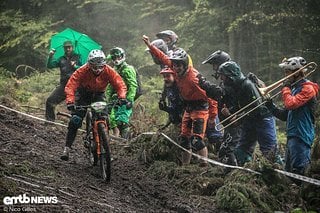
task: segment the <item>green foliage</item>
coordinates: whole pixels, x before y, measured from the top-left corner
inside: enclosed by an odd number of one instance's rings
[[[208,196],[215,195],[217,189],[223,185],[224,181],[222,177],[220,177],[221,173],[220,169],[211,168],[206,172],[202,172],[203,168],[201,168],[197,165],[182,166],[178,166],[174,163],[166,161],[159,160],[154,162],[148,169],[148,174],[153,176],[156,179],[165,179],[175,186],[183,193],[190,195],[201,195]]]
[[[2,59],[1,61],[2,65],[11,70],[13,70],[17,65],[40,59],[44,60],[46,56],[44,54],[44,49],[47,45],[48,38],[52,35],[52,31],[48,31],[48,27],[50,23],[49,19],[44,17],[40,20],[36,20],[36,19],[23,14],[20,10],[8,10],[1,13],[0,18],[0,27],[2,34],[0,37],[0,56]],[[44,65],[41,60],[31,65],[40,67]]]
[[[261,171],[262,175],[258,176],[238,170],[232,171],[227,177],[224,184],[217,192],[215,197],[218,207],[224,209],[231,211],[250,212],[256,212],[259,208],[259,212],[271,212],[277,210],[287,211],[296,206],[303,205],[301,200],[298,195],[299,191],[294,186],[290,186],[290,183],[288,179],[273,171],[271,166],[268,162],[261,160],[259,167],[262,167]],[[256,167],[258,163],[252,163],[249,167]]]
[[[2,97],[6,96],[9,97],[13,95],[14,91],[15,82],[11,77],[11,73],[9,71],[2,67],[0,67],[0,96]]]
[[[36,72],[27,78],[21,79],[20,82],[21,82],[18,87],[14,90],[14,95],[13,97],[18,101],[24,104],[27,104],[31,106],[39,106],[44,105],[46,99],[53,90],[59,83],[59,76],[57,73],[58,70],[53,70],[52,72],[38,73]]]
[[[142,86],[144,94],[138,98],[135,104],[133,115],[130,122],[133,124],[136,133],[151,131],[157,131],[160,125],[166,124],[167,116],[165,112],[158,110],[158,103],[160,95],[159,94],[162,90],[163,85],[160,76],[152,77],[148,77],[141,75]]]

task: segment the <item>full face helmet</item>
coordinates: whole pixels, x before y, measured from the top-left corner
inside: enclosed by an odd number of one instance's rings
[[[219,74],[217,72],[218,69],[221,64],[223,63],[231,60],[231,58],[229,54],[223,51],[219,50],[212,53],[212,54],[207,57],[208,58],[201,63],[204,64],[209,64],[213,65],[213,71],[216,72],[212,75],[217,79],[219,78]]]
[[[112,48],[110,51],[111,58],[114,64],[117,66],[121,65],[124,61],[125,63],[125,52],[122,48],[118,47],[114,47],[116,48]]]
[[[285,70],[295,71],[299,69],[308,63],[306,61],[303,57],[297,56],[296,57],[292,57],[288,59],[284,59],[279,65],[279,67]]]
[[[167,43],[168,47],[170,50],[174,49],[174,45],[178,42],[178,37],[176,33],[174,31],[170,30],[166,30],[162,31],[156,34],[156,37],[160,39],[162,39]]]
[[[88,56],[88,61],[90,69],[92,70],[95,75],[99,75],[102,72],[105,65],[106,64],[105,55],[102,50],[96,49],[91,51]]]

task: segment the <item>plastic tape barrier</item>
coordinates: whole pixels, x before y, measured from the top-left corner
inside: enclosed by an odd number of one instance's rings
[[[161,137],[162,136],[172,143],[176,146],[185,151],[200,159],[204,160],[212,164],[219,166],[225,167],[227,168],[238,169],[256,174],[261,175],[261,173],[247,168],[225,164],[205,157],[196,154],[184,148],[164,133],[160,133]],[[282,174],[295,179],[319,186],[320,186],[320,180],[300,175],[284,171],[283,170],[273,169],[274,171]],[[0,108],[1,107],[8,110],[37,120],[60,126],[66,127],[68,126],[57,122],[48,121],[44,119],[21,112],[5,106],[0,104]],[[130,140],[134,140],[136,139],[142,135],[159,135],[159,133],[155,132],[145,132]],[[123,139],[122,138],[114,137],[113,135],[113,138],[119,139]],[[84,130],[79,129],[83,132]]]
[[[225,164],[222,163],[193,153],[186,149],[182,147],[177,143],[169,137],[163,133],[160,133],[161,135],[181,149],[187,152],[188,152],[194,156],[201,159],[213,164],[216,165],[229,168],[238,169],[250,172],[256,174],[262,174],[258,172],[247,168],[237,166],[233,166]],[[320,186],[320,180],[304,176],[292,173],[277,169],[273,169],[274,171],[282,174],[292,178],[306,182],[312,184],[319,186]]]

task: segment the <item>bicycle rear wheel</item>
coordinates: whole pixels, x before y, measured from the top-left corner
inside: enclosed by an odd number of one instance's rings
[[[101,153],[99,157],[100,163],[100,168],[102,177],[105,182],[110,182],[111,176],[111,157],[110,152],[109,143],[107,135],[106,127],[104,123],[99,123],[98,126],[98,132],[100,140]]]

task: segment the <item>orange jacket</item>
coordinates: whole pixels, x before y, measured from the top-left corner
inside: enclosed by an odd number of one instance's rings
[[[121,77],[114,69],[107,65],[104,66],[104,69],[101,74],[97,76],[93,74],[93,73],[90,69],[88,63],[76,70],[72,75],[68,81],[65,88],[66,99],[66,103],[75,103],[75,93],[78,88],[84,88],[91,92],[104,92],[109,82],[117,92],[118,98],[126,98],[126,90],[127,92],[126,86]]]
[[[181,95],[184,100],[189,101],[208,101],[208,98],[205,91],[199,87],[199,79],[195,76],[197,76],[199,72],[194,68],[191,66],[189,66],[185,75],[180,77],[180,76],[175,75],[175,78]],[[152,54],[161,61],[161,63],[168,66],[172,69],[173,69],[171,60],[170,60],[168,56],[166,55],[156,47],[154,45],[150,45],[149,49]]]
[[[209,98],[208,97],[209,109],[209,119],[213,119],[213,121],[216,117],[218,113],[218,102],[216,100]]]

